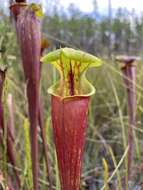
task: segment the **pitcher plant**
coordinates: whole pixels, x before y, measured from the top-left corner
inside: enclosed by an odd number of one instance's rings
[[[79,190],[80,185],[81,165],[82,167],[83,152],[85,141],[85,134],[87,126],[87,122],[88,108],[90,97],[95,91],[94,87],[88,81],[85,76],[87,69],[91,67],[97,67],[102,64],[101,60],[94,56],[85,52],[68,48],[62,48],[49,53],[40,60],[45,63],[51,63],[59,71],[60,75],[60,80],[55,84],[48,89],[48,91],[52,96],[51,102],[52,114],[52,121],[54,133],[54,137],[56,148],[59,170],[61,186],[61,190]]]

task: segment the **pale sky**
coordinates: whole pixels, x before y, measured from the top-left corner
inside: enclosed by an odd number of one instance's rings
[[[125,7],[129,10],[132,10],[133,8],[138,12],[139,12],[143,11],[143,0],[111,0],[112,4],[112,8]],[[80,9],[86,12],[89,12],[93,10],[93,6],[92,5],[93,0],[60,0],[60,3],[66,7],[70,4],[68,3],[73,3],[77,5]],[[98,6],[99,11],[107,10],[108,6],[108,0],[97,0]]]
[[[119,7],[125,7],[129,10],[135,9],[137,13],[138,12],[143,12],[143,0],[111,0],[112,4],[112,8],[117,9]],[[93,9],[93,3],[92,5],[93,0],[59,0],[60,4],[66,8],[68,7],[70,3],[74,3],[75,5],[79,7],[79,9],[85,12],[91,12]],[[97,0],[98,8],[99,12],[102,12],[107,11],[108,7],[108,0]],[[27,1],[33,2],[37,2],[42,4],[44,8],[47,2],[48,4],[52,3],[52,0],[29,0]],[[0,0],[0,4],[7,4],[8,2],[8,0]],[[58,0],[57,1],[58,3]]]

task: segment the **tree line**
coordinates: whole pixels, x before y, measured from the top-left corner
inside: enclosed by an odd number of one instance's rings
[[[113,9],[113,14],[111,22],[108,15],[100,14],[96,9],[96,5],[94,10],[92,13],[88,14],[81,12],[75,5],[71,4],[67,10],[62,8],[58,8],[58,3],[53,3],[52,7],[48,5],[46,11],[46,16],[44,17],[43,26],[43,31],[45,35],[49,40],[52,49],[54,47],[56,48],[65,46],[69,46],[79,48],[86,51],[102,56],[108,55],[108,53],[113,54],[125,53],[130,54],[140,54],[143,50],[143,42],[142,38],[143,34],[143,13],[138,15],[134,10],[129,12],[126,8],[119,8],[115,12]],[[8,25],[10,25],[8,17],[1,9],[0,14],[0,26],[1,30],[0,32],[0,36],[6,36],[6,31],[7,29],[10,33]],[[9,39],[6,43],[10,43]]]

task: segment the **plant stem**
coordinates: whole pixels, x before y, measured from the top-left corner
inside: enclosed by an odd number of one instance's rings
[[[128,180],[128,183],[132,180],[132,172],[134,157],[134,128],[136,124],[136,94],[135,90],[136,86],[136,66],[135,61],[140,60],[140,58],[139,57],[131,56],[126,56],[122,55],[116,57],[116,60],[123,64],[122,68],[121,68],[123,75],[124,82],[127,93],[128,109],[128,147],[129,147],[128,154],[127,174],[128,174],[126,181]],[[127,187],[129,185],[127,184],[126,184]]]
[[[128,181],[130,181],[132,176],[132,167],[133,163],[134,147],[134,143],[133,132],[135,125],[136,121],[135,117],[136,113],[136,95],[135,91],[136,73],[136,67],[134,65],[130,65],[123,68],[122,69],[124,80],[124,84],[125,82],[127,92],[128,106],[129,123],[128,134],[128,143],[129,147],[128,156]]]
[[[4,70],[0,70],[0,127],[2,134],[1,136],[0,134],[0,142],[1,142],[4,143],[4,147],[5,145],[6,147],[6,152],[4,152],[8,154],[8,157],[10,162],[14,167],[14,171],[16,176],[16,180],[18,188],[20,188],[20,179],[18,171],[15,168],[16,164],[16,160],[13,147],[14,142],[14,138],[11,131],[11,127],[10,122],[5,128],[4,116],[4,112],[2,98],[4,83],[5,81],[6,69]],[[5,143],[3,141],[5,134],[6,136],[6,141]]]
[[[50,190],[52,190],[52,183],[51,170],[49,157],[48,153],[49,151],[48,144],[46,142],[46,131],[44,127],[44,123],[43,112],[43,107],[42,102],[40,99],[39,108],[39,124],[41,131],[41,135],[43,143],[44,148],[45,160],[47,172],[48,182],[49,180],[49,186]]]
[[[27,85],[27,93],[29,109],[30,128],[30,132],[31,150],[32,166],[33,180],[34,190],[38,190],[39,189],[38,184],[38,175],[39,171],[38,160],[38,133],[37,129],[38,123],[38,112],[39,100],[38,89],[34,84],[32,81],[29,81]]]
[[[8,129],[7,140],[7,153],[11,164],[14,166],[13,169],[15,173],[17,185],[18,185],[18,188],[20,188],[21,184],[20,180],[19,173],[16,168],[15,165],[16,167],[16,163],[15,152],[13,146],[14,143],[12,139],[9,134],[10,130],[10,125],[8,125]]]

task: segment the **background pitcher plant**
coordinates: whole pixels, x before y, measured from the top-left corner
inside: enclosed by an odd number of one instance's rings
[[[39,95],[40,73],[40,67],[41,45],[42,45],[41,38],[42,38],[41,31],[41,18],[42,14],[41,7],[38,5],[34,4],[26,5],[24,3],[24,7],[23,9],[23,4],[19,3],[17,3],[13,5],[12,4],[11,9],[12,11],[15,16],[16,24],[16,28],[19,44],[20,42],[20,47],[25,77],[27,85],[27,95],[29,112],[30,128],[31,153],[32,163],[33,180],[34,190],[39,190],[38,183],[38,139],[37,135],[38,135],[37,129],[38,125],[39,107]]]

